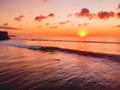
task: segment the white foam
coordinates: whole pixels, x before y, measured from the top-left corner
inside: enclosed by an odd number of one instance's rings
[[[41,47],[39,46],[27,45],[23,42],[25,42],[25,40],[3,40],[5,41],[0,41],[0,45],[1,44],[12,46],[23,48],[34,49],[39,49]]]

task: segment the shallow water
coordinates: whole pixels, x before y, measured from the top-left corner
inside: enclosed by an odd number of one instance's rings
[[[116,62],[116,61],[103,58],[97,58],[89,56],[85,56],[79,55],[72,53],[63,52],[55,50],[56,51],[49,51],[31,50],[23,48],[13,47],[12,46],[0,45],[0,90],[118,90],[120,87],[120,62]]]

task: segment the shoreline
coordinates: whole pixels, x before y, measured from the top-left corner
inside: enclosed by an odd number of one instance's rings
[[[5,45],[12,46],[20,48],[23,48],[35,50],[39,50],[49,52],[59,51],[64,52],[71,53],[84,56],[87,56],[99,58],[103,58],[113,60],[119,62],[120,62],[120,55],[114,54],[100,53],[96,52],[84,51],[76,50],[63,48],[57,47],[52,47],[44,46],[40,46],[26,45],[22,43],[20,44],[6,43],[2,42],[4,43],[0,42],[0,44]],[[5,41],[7,41],[6,39]]]

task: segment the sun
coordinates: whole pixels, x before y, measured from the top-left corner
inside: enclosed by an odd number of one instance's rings
[[[87,36],[87,31],[85,30],[80,30],[78,33],[78,34],[80,37],[84,37]]]

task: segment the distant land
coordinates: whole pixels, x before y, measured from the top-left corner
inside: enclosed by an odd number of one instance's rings
[[[9,39],[8,32],[4,31],[0,31],[0,40],[8,40]]]

